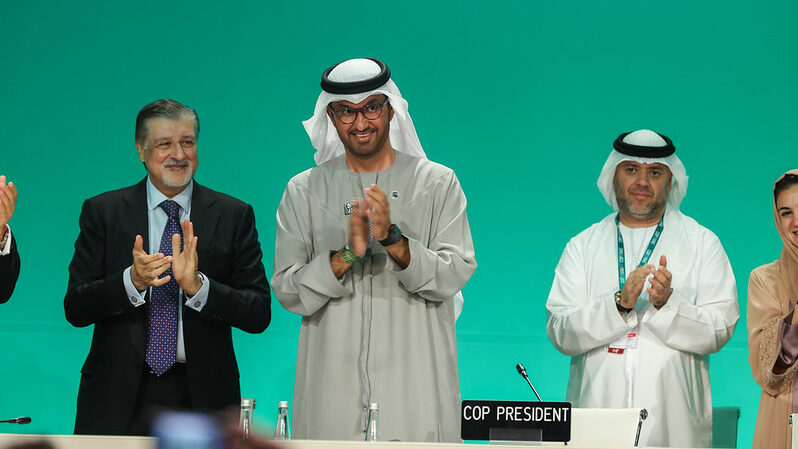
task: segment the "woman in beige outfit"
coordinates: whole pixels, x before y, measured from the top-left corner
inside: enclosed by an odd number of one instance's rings
[[[798,297],[798,170],[793,170],[782,176],[774,185],[774,216],[778,232],[784,244],[780,258],[772,263],[758,267],[751,273],[748,290],[747,320],[749,337],[750,363],[755,380],[763,388],[754,436],[753,448],[790,448],[789,414],[798,410],[798,390],[795,386],[798,354],[798,313],[793,313]]]

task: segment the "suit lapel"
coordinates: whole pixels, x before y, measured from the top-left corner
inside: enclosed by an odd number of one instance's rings
[[[210,193],[210,190],[200,185],[195,181],[192,195],[190,219],[194,227],[194,232],[198,239],[197,252],[201,271],[203,263],[209,263],[210,259],[208,257],[209,249],[214,238],[220,217],[216,210],[213,206],[216,200]]]
[[[143,239],[143,247],[145,252],[149,253],[149,231],[146,186],[146,177],[126,192],[117,211],[117,221],[108,225],[113,226],[118,226],[125,241],[120,242],[123,248],[121,254],[125,261],[130,264],[132,251],[136,235],[141,235]],[[145,351],[147,334],[149,302],[149,288],[145,297],[146,303],[139,312],[143,315],[140,332],[132,332],[127,335],[131,346],[135,348],[139,357],[143,360]]]
[[[146,189],[146,178],[134,186],[123,199],[125,203],[118,213],[119,214],[117,223],[121,226],[126,239],[125,244],[132,250],[136,235],[141,235],[143,238],[143,247],[145,252],[149,253],[149,242],[148,211]]]

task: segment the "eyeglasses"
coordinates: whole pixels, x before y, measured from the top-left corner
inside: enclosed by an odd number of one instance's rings
[[[361,108],[344,107],[340,109],[336,109],[329,105],[329,107],[333,114],[344,124],[351,124],[356,120],[358,113],[362,113],[363,117],[369,120],[375,120],[380,117],[384,106],[388,104],[390,100],[387,98],[385,102],[381,103],[375,100],[371,101]]]

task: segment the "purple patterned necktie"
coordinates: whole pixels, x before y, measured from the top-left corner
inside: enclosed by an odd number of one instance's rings
[[[171,276],[170,281],[161,286],[152,287],[149,308],[149,333],[146,351],[146,361],[152,370],[160,377],[175,363],[176,356],[179,295],[180,290],[171,267],[159,277]],[[172,237],[175,233],[181,236],[181,251],[182,249],[182,231],[179,223],[180,205],[172,200],[165,200],[159,205],[166,213],[168,217],[161,240],[159,252],[167,256],[172,255]]]

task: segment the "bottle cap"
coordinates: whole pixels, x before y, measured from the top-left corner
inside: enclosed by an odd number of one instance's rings
[[[254,409],[255,407],[255,399],[253,398],[242,398],[241,401],[241,408],[249,408]]]
[[[372,410],[377,410],[378,408],[378,404],[376,403],[370,403],[369,409]]]
[[[288,408],[289,404],[288,401],[279,401],[278,406],[278,408]]]

